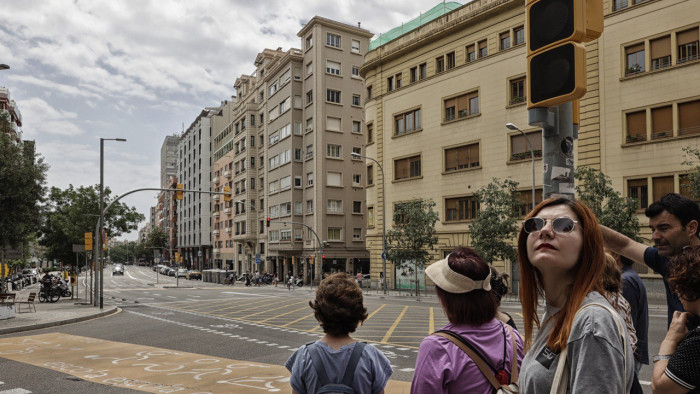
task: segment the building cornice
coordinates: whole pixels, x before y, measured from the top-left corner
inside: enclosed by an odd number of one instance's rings
[[[304,37],[316,24],[329,27],[339,30],[347,32],[352,34],[356,34],[362,37],[369,39],[375,35],[367,30],[360,27],[357,27],[318,16],[314,16],[307,23],[297,34],[298,37]]]

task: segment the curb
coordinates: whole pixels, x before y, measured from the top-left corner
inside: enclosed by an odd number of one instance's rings
[[[75,323],[105,317],[119,312],[120,308],[114,306],[113,309],[107,310],[94,314],[63,320],[61,320],[33,325],[22,326],[0,329],[0,335],[1,335],[34,330]]]

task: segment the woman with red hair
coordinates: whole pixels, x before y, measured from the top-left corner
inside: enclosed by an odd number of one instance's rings
[[[518,256],[521,272],[521,298],[523,306],[526,354],[523,361],[519,381],[520,393],[532,394],[551,393],[629,393],[633,378],[634,360],[624,323],[603,295],[604,291],[600,279],[605,262],[604,245],[600,227],[592,211],[581,202],[560,198],[552,198],[542,202],[526,217],[518,237]],[[544,298],[546,310],[541,324],[536,312],[540,298]],[[536,337],[532,340],[533,324],[539,328]]]

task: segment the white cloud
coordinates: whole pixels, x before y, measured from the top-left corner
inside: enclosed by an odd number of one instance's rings
[[[84,130],[76,124],[77,118],[77,113],[57,109],[41,98],[35,97],[25,100],[19,100],[18,105],[23,115],[23,130],[25,133],[25,137],[30,139],[43,134],[47,134],[67,136],[75,136],[84,134]]]

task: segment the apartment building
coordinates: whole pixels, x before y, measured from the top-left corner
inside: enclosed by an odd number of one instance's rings
[[[11,97],[10,90],[5,87],[0,87],[0,116],[4,116],[7,114],[10,125],[9,130],[2,130],[7,133],[17,142],[22,142],[22,115],[15,101]]]
[[[180,141],[180,135],[174,134],[165,137],[161,147],[160,158],[160,188],[169,188],[173,183],[173,178],[177,179],[177,159],[178,145]],[[174,192],[161,191],[158,195],[158,203],[156,206],[156,226],[161,228],[168,234],[169,240],[169,249],[176,247],[177,243],[175,235],[177,231],[174,221],[176,217],[176,213],[171,210],[174,208]],[[164,255],[170,261],[169,250]]]
[[[367,161],[367,246],[370,251],[372,276],[376,277],[381,269],[382,207],[386,200],[386,227],[391,229],[394,206],[417,197],[432,198],[437,203],[439,243],[434,258],[442,257],[457,245],[470,245],[469,224],[480,210],[473,193],[495,177],[512,179],[520,183],[523,215],[531,208],[530,152],[522,135],[505,130],[505,123],[512,122],[526,132],[534,146],[537,167],[541,166],[541,130],[527,126],[526,87],[525,9],[522,1],[475,1],[463,6],[456,3],[440,4],[418,18],[372,42],[360,74],[365,77],[367,99],[365,106],[367,156],[379,160],[387,175],[385,191],[380,188],[382,175],[373,161]],[[624,194],[639,199],[643,235],[648,233],[641,209],[669,191],[684,192],[683,147],[697,144],[700,131],[700,79],[692,77],[698,73],[698,15],[691,3],[673,0],[639,1],[605,1],[605,29],[600,39],[587,44],[588,93],[581,101],[581,123],[575,151],[575,164],[593,166],[612,178],[614,187]],[[400,272],[389,263],[388,285],[403,288]],[[511,273],[517,288],[518,267],[507,262],[495,265]],[[542,177],[536,171],[536,202],[541,201]],[[646,267],[634,266],[640,273],[648,273]]]
[[[177,247],[183,259],[183,263],[189,268],[200,269],[207,269],[213,267],[211,252],[212,241],[211,236],[211,226],[212,198],[210,194],[204,193],[184,192],[184,199],[179,202],[177,210],[177,234],[178,240]],[[211,191],[211,118],[220,108],[206,108],[200,112],[192,123],[182,135],[178,146],[177,177],[185,190]]]

